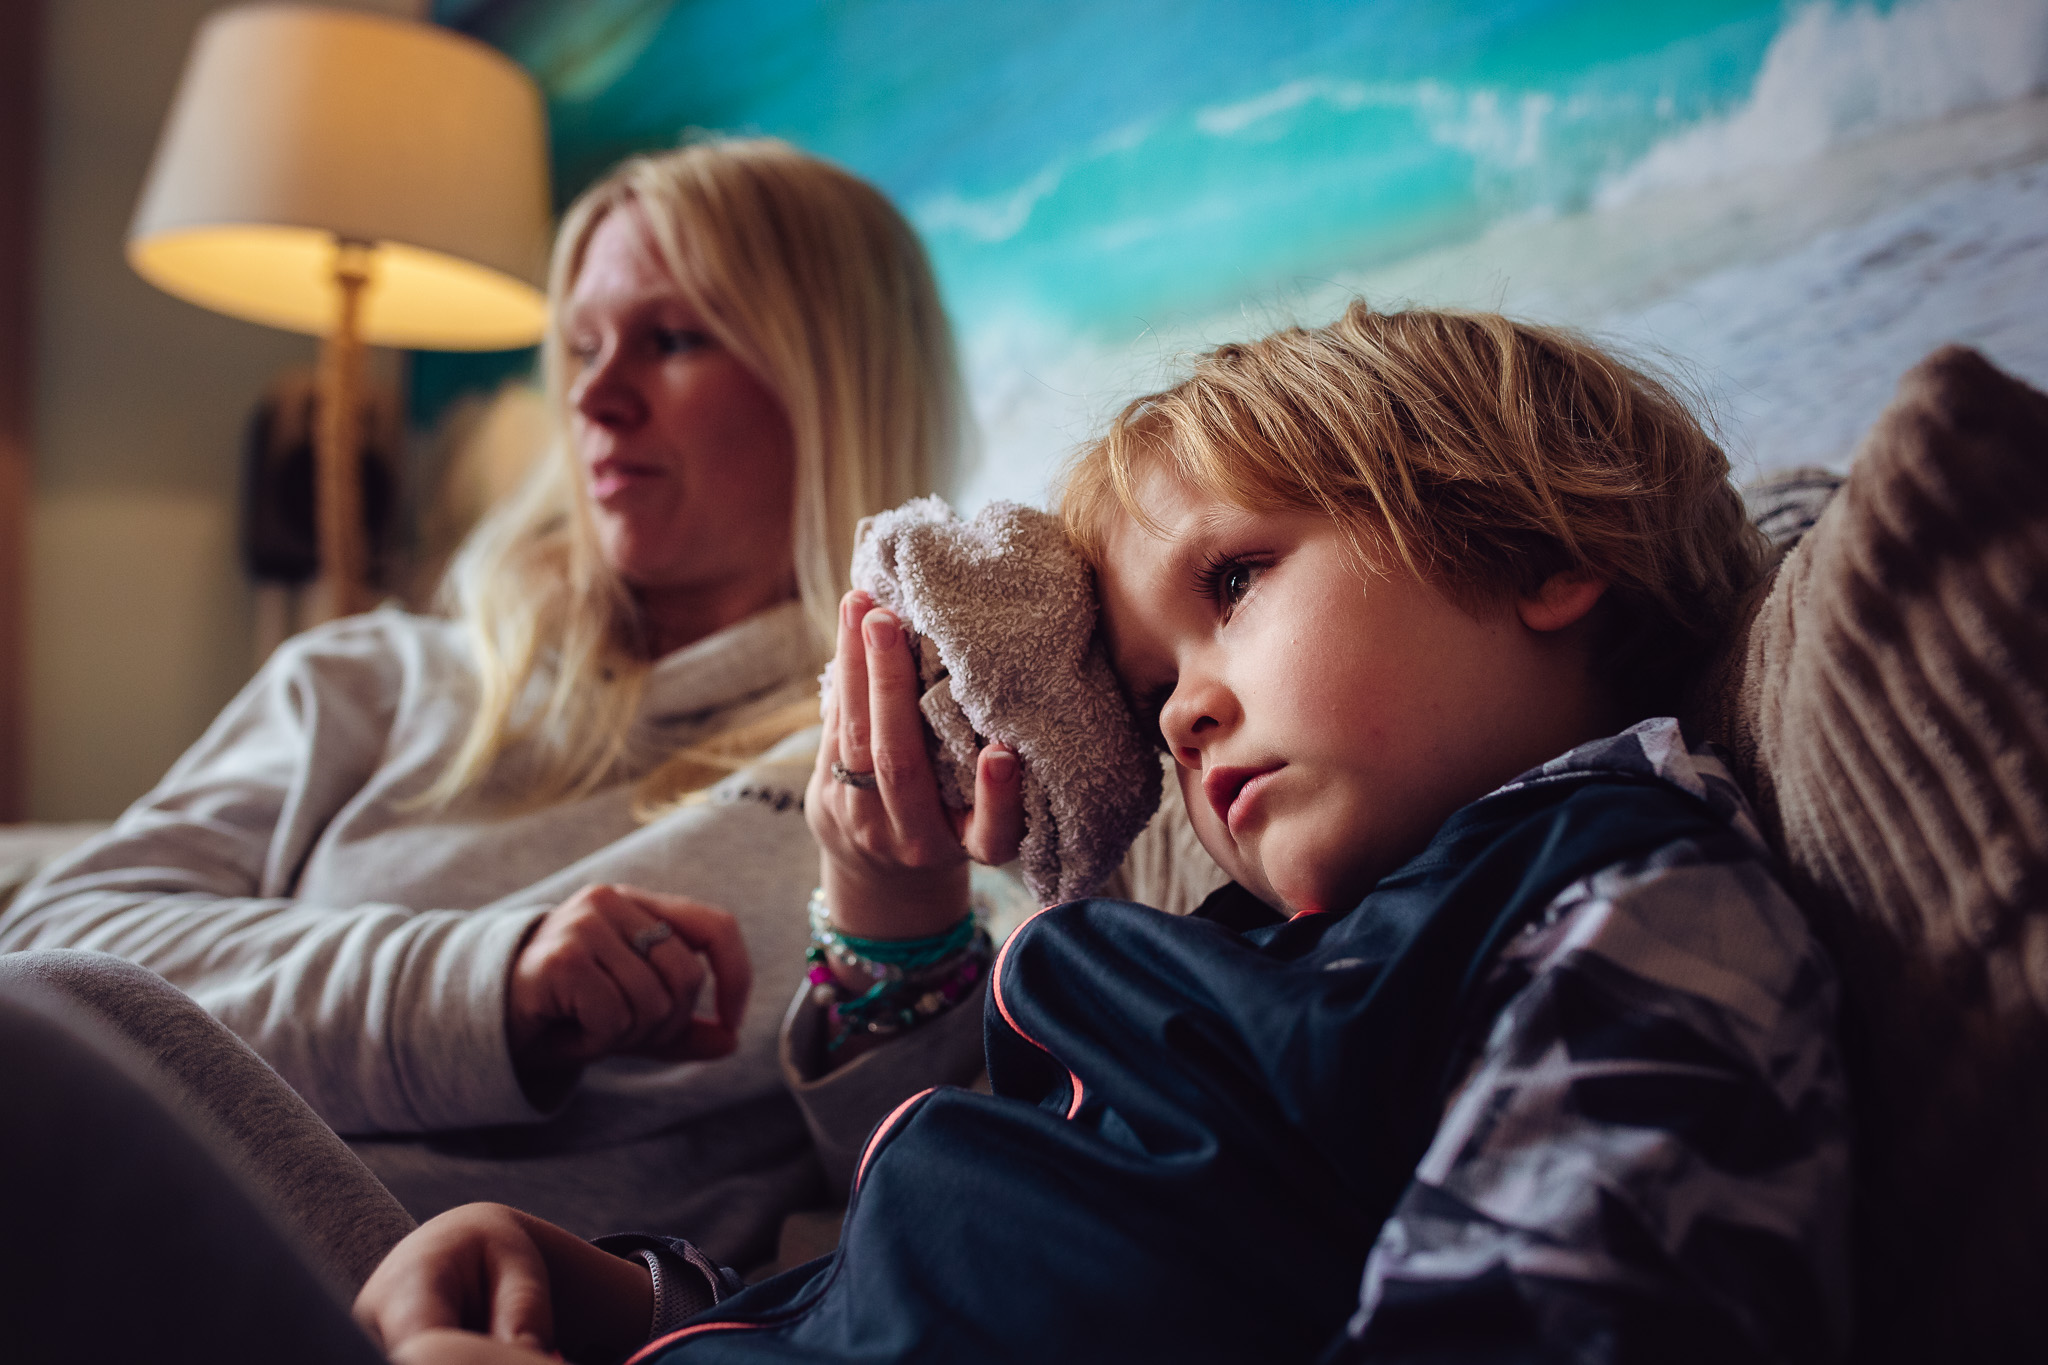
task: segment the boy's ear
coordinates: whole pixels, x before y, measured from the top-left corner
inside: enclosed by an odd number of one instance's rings
[[[1584,570],[1555,573],[1543,582],[1536,594],[1519,599],[1517,605],[1519,617],[1525,626],[1540,633],[1564,629],[1583,619],[1592,609],[1608,586],[1605,580]]]

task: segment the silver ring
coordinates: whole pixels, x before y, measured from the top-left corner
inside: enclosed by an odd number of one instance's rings
[[[637,955],[644,959],[648,957],[654,947],[674,936],[674,929],[667,921],[660,921],[635,933],[630,941],[630,945]]]
[[[864,790],[875,790],[878,786],[878,779],[873,771],[855,771],[848,768],[842,763],[836,760],[830,764],[830,775],[835,781],[847,786]]]

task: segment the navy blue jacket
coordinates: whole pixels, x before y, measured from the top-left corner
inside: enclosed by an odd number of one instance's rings
[[[1503,946],[1538,930],[1569,888],[1684,847],[1755,862],[1721,811],[1643,765],[1569,765],[1563,762],[1458,811],[1423,853],[1384,880],[1354,909],[1239,932],[1207,918],[1178,919],[1122,902],[1087,900],[1049,909],[1015,933],[997,962],[985,1023],[992,1096],[944,1087],[910,1099],[881,1125],[865,1152],[838,1252],[734,1295],[642,1354],[665,1361],[1280,1361],[1356,1355],[1365,1344],[1360,1288],[1368,1262],[1498,1015],[1529,975],[1499,970]],[[1504,1253],[1498,1275],[1443,1290],[1412,1278],[1395,1287],[1405,1329],[1374,1359],[1542,1359],[1526,1307]],[[1717,1331],[1687,1339],[1726,1359],[1777,1339],[1705,1292],[1693,1296]]]

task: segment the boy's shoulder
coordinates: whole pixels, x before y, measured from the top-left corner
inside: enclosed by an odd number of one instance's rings
[[[1509,792],[1592,774],[1608,774],[1660,780],[1693,795],[1763,858],[1771,856],[1748,801],[1719,750],[1711,744],[1689,745],[1677,720],[1668,716],[1644,720],[1614,735],[1584,743],[1512,780],[1499,791]]]
[[[1552,1347],[1584,1348],[1617,1332],[1651,1357],[1709,1341],[1706,1356],[1826,1359],[1846,1333],[1847,1099],[1834,1039],[1837,988],[1831,965],[1783,886],[1741,791],[1713,750],[1690,748],[1668,718],[1581,746],[1510,783],[1503,791],[1583,781],[1603,774],[1668,782],[1702,801],[1716,819],[1577,877],[1506,943],[1490,971],[1488,1020],[1432,1143],[1374,1250],[1347,1346],[1357,1359],[1371,1359],[1382,1333],[1469,1309],[1505,1284],[1542,1325],[1529,1330]]]
[[[1785,1006],[1824,1005],[1814,1023],[1832,1017],[1834,974],[1807,921],[1779,880],[1777,861],[1761,835],[1752,808],[1719,753],[1711,745],[1688,746],[1677,721],[1661,717],[1576,748],[1509,783],[1503,792],[1604,773],[1656,779],[1687,792],[1713,815],[1715,834],[1688,833],[1593,872],[1566,887],[1504,950],[1496,971],[1520,979],[1551,970],[1585,970],[1585,959],[1600,959],[1652,985],[1680,993],[1703,994],[1762,1029],[1783,1026]]]

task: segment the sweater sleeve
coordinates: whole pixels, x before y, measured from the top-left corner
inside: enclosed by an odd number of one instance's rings
[[[1834,1043],[1835,978],[1784,893],[1754,860],[1715,858],[1695,845],[1678,844],[1648,865],[1610,870],[1567,891],[1505,954],[1492,984],[1505,1005],[1367,1262],[1358,1309],[1326,1360],[1504,1362],[1580,1359],[1827,1361],[1839,1356],[1847,1331],[1848,1110]]]
[[[378,904],[336,906],[304,904],[291,891],[322,830],[362,792],[384,755],[409,666],[383,612],[310,632],[282,647],[158,786],[104,833],[49,869],[0,918],[0,951],[63,947],[105,951],[159,972],[241,1036],[338,1131],[353,1134],[410,1132],[541,1119],[518,1086],[503,1033],[505,977],[516,946],[546,907],[470,912]]]
[[[986,1086],[982,1025],[986,978],[981,989],[940,1015],[837,1068],[825,1066],[826,1009],[811,998],[809,984],[799,989],[787,1013],[781,1036],[781,1064],[785,1081],[803,1113],[822,1166],[837,1198],[847,1197],[869,1134],[902,1100],[935,1085]]]
[[[869,1133],[899,1102],[934,1085],[986,1086],[981,1010],[985,989],[938,1017],[833,1070],[824,1065],[825,1011],[801,988],[784,1019],[780,1059],[786,1083],[803,1112],[822,1163],[838,1195],[845,1196]],[[1161,807],[1103,888],[1102,895],[1149,904],[1173,914],[1187,914],[1227,879],[1198,842],[1173,779],[1169,773]],[[976,866],[974,885],[990,928],[999,943],[1039,907],[1017,877],[1003,870]]]

